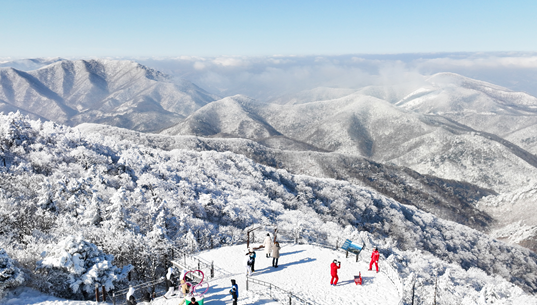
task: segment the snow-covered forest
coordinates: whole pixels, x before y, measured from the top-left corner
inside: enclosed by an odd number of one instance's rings
[[[166,274],[165,263],[174,248],[190,252],[245,242],[245,229],[257,224],[269,228],[277,225],[280,238],[336,245],[347,238],[364,241],[367,247],[378,246],[382,254],[399,272],[407,286],[416,283],[424,300],[433,293],[437,274],[444,299],[458,302],[483,296],[504,299],[527,292],[537,293],[537,255],[529,250],[497,241],[482,233],[462,225],[437,218],[414,207],[403,205],[372,190],[343,181],[291,174],[285,170],[261,165],[244,156],[229,152],[197,151],[177,149],[165,151],[102,134],[83,133],[76,129],[54,123],[31,120],[17,113],[0,116],[0,249],[0,280],[0,289],[24,284],[48,293],[76,299],[86,298],[89,289],[97,282],[112,290],[125,285],[130,271],[132,281],[146,281]]]

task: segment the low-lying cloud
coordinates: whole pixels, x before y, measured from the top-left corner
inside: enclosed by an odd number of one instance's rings
[[[147,59],[134,59],[142,63],[172,75],[190,80],[202,88],[222,96],[242,94],[264,101],[269,101],[281,96],[319,87],[329,87],[358,89],[367,86],[407,86],[409,90],[420,85],[428,76],[441,72],[453,72],[506,87],[512,90],[525,92],[537,96],[537,53],[446,53],[430,54],[396,54],[321,56],[286,56],[248,57],[243,56],[201,57],[184,56],[175,58]]]

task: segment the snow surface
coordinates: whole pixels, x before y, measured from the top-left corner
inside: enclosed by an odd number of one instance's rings
[[[355,255],[350,255],[347,259],[344,252],[310,245],[282,244],[278,269],[271,266],[272,258],[266,258],[263,251],[257,251],[255,270],[251,278],[269,283],[294,294],[303,300],[312,304],[387,304],[399,304],[400,296],[396,286],[385,272],[387,268],[381,266],[381,272],[367,271],[370,252],[364,251],[360,256],[359,262],[355,262]],[[235,279],[239,287],[239,304],[281,304],[275,299],[282,296],[276,289],[270,289],[250,282],[247,292],[245,269],[243,262],[246,246],[243,244],[203,251],[197,256],[207,261],[215,261],[215,277],[209,280],[210,287],[205,297],[206,304],[230,304],[231,279]],[[20,288],[0,302],[7,305],[87,305],[96,303],[89,301],[80,301],[64,300],[36,292],[27,288]],[[484,286],[479,297],[466,297],[458,301],[459,304],[537,304],[537,297],[514,291],[509,298],[503,298],[505,292]],[[330,286],[330,263],[335,259],[341,261],[341,268],[338,273],[339,281],[337,286]],[[168,298],[159,297],[150,304],[156,305],[178,305],[182,299],[176,295]],[[437,302],[441,304],[453,304],[449,296],[439,292]],[[451,289],[462,286],[472,290],[463,280],[450,283]],[[362,272],[363,286],[357,286],[354,282],[354,276]],[[441,289],[443,284],[439,279],[438,285]],[[503,286],[500,280],[497,288]],[[427,265],[427,257],[423,261]]]
[[[381,272],[367,271],[368,263],[362,260],[355,262],[355,256],[350,254],[347,260],[344,252],[308,245],[282,244],[278,269],[271,266],[272,258],[266,258],[263,251],[257,251],[256,266],[252,278],[270,283],[294,294],[306,301],[316,304],[398,304],[400,298],[397,289],[385,273]],[[239,287],[239,304],[280,304],[270,296],[267,288],[251,283],[249,291],[246,290],[246,278],[243,260],[246,245],[229,246],[203,252],[198,256],[212,262],[218,267],[214,278],[210,280],[210,288],[205,297],[205,302],[212,304],[231,304],[231,296],[228,292],[231,288],[231,279],[235,279]],[[5,300],[8,305],[37,304],[51,304],[76,305],[95,304],[92,302],[72,301],[64,300],[40,294],[33,291],[27,290],[16,297],[12,297]],[[335,259],[341,261],[341,268],[338,273],[339,277],[339,282],[337,286],[330,286],[330,263]],[[176,297],[169,299],[159,297],[151,304],[160,305],[177,305],[181,299]],[[363,286],[357,286],[354,282],[354,276],[362,271]]]

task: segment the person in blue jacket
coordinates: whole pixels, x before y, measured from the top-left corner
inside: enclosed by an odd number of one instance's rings
[[[238,295],[238,285],[236,283],[235,279],[231,279],[232,287],[231,291],[230,289],[230,294],[232,295],[233,303],[233,305],[237,305]]]
[[[251,271],[254,272],[255,267],[254,269],[256,255],[255,251],[251,251],[249,257],[250,255],[251,260],[252,258]]]

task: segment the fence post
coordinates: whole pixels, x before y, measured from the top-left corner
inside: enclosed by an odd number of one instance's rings
[[[249,287],[248,282],[249,284],[248,279],[248,275],[246,278],[246,289],[248,292],[249,289]]]
[[[289,293],[289,305],[292,305],[292,295],[293,294]]]
[[[200,261],[198,258],[198,270],[200,270],[201,270],[200,265]],[[200,275],[200,272],[198,271],[198,275]]]
[[[214,261],[211,261],[211,270],[210,275],[211,273],[211,278],[214,278]]]
[[[96,282],[95,287],[95,292],[96,302],[99,302],[100,301],[99,296],[98,285]]]
[[[435,284],[434,299],[434,303],[432,304],[436,305],[437,304],[436,302],[437,290],[437,286],[438,274],[436,274]]]
[[[411,305],[414,305],[415,289],[415,281],[414,281],[412,289],[412,300]]]
[[[112,301],[113,301],[113,305],[117,304],[116,303],[116,298],[115,300],[116,295],[115,297],[115,292],[113,292]]]
[[[103,302],[106,302],[106,292],[104,284],[102,287],[102,296]]]

